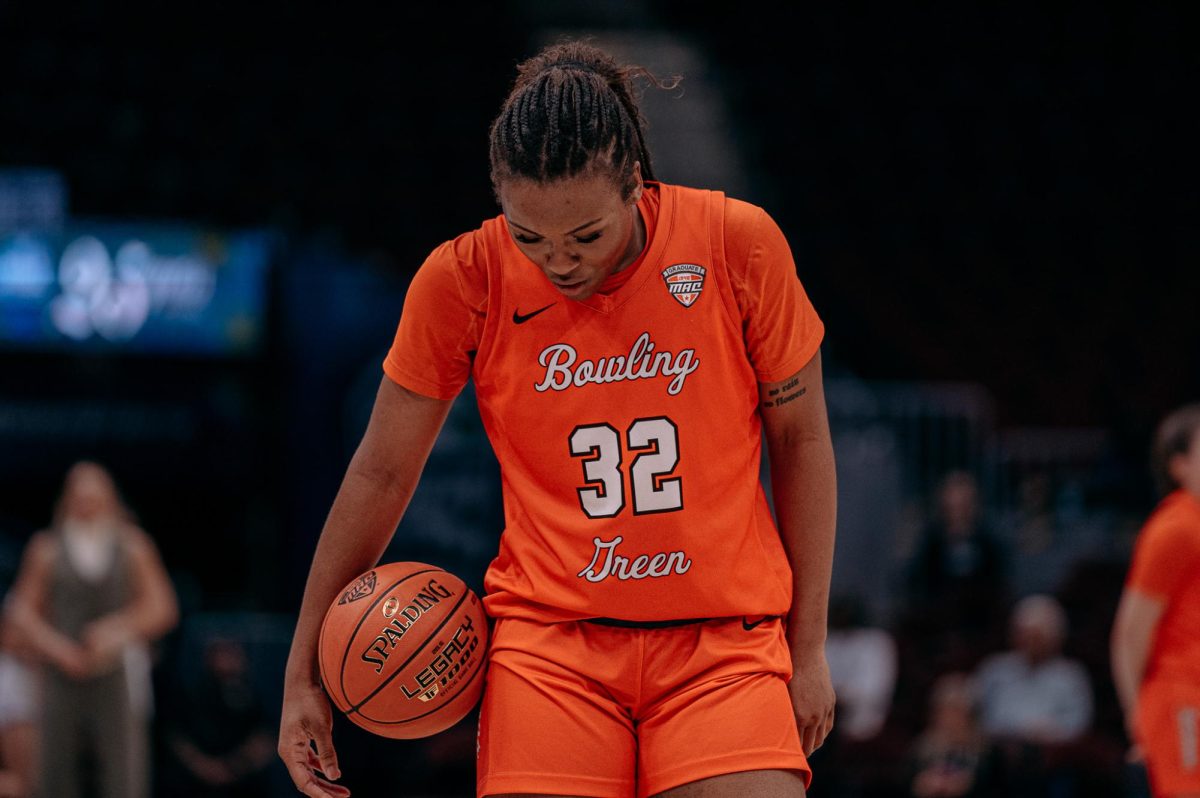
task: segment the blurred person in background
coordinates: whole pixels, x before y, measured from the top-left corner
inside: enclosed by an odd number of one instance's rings
[[[1008,594],[1007,551],[985,522],[976,477],[964,471],[947,473],[937,489],[935,517],[925,526],[908,569],[907,601],[899,632],[910,648],[905,665],[925,674],[929,681],[938,673],[971,669],[985,653],[996,648],[1003,639],[1003,614]]]
[[[179,688],[170,706],[171,711],[167,725],[167,741],[178,767],[170,784],[170,795],[182,798],[257,798],[269,792],[266,768],[273,758],[275,742],[264,706],[250,678],[249,661],[244,647],[235,639],[219,638],[207,642],[204,653],[204,671],[196,684]]]
[[[504,477],[505,530],[485,581],[485,608],[495,621],[480,719],[477,762],[479,795],[801,796],[811,775],[807,759],[833,728],[834,693],[824,652],[836,511],[836,476],[824,398],[820,351],[824,328],[804,291],[784,235],[763,209],[722,195],[656,182],[644,140],[634,77],[648,74],[584,43],[568,41],[527,60],[491,131],[492,180],[504,214],[437,248],[413,278],[368,427],[332,507],[313,560],[287,669],[279,751],[297,787],[312,798],[341,795],[330,731],[330,706],[315,669],[320,620],[343,585],[378,561],[400,520],[450,405],[470,378]],[[773,522],[758,475],[763,437],[768,445],[777,523]]]
[[[173,628],[179,618],[175,594],[151,537],[136,526],[109,473],[99,464],[84,461],[70,468],[49,529],[36,533],[27,546],[7,607],[8,616],[43,664],[39,794],[55,798],[75,798],[83,794],[84,782],[93,781],[102,798],[144,798],[148,793],[148,730],[151,702],[149,643]]]
[[[930,695],[928,723],[915,742],[911,756],[910,794],[915,798],[981,798],[995,794],[992,777],[992,749],[979,723],[975,688],[968,674],[955,672],[943,675],[935,682]]]
[[[931,613],[953,628],[969,632],[994,619],[1003,606],[1007,592],[1006,555],[1002,545],[985,523],[976,478],[966,471],[948,473],[938,488],[936,517],[925,529],[911,565],[909,576],[909,597],[912,608],[921,613]]]
[[[1004,517],[1001,527],[1015,567],[1011,571],[1011,585],[1013,596],[1019,598],[1040,593],[1058,593],[1078,563],[1103,553],[1106,531],[1103,526],[1083,511],[1078,480],[1067,477],[1056,478],[1047,470],[1033,470],[1021,475],[1018,482],[1016,507]]]
[[[856,594],[837,596],[831,603],[826,651],[836,696],[837,725],[826,744],[813,759],[813,765],[822,771],[822,791],[847,798],[867,794],[877,786],[888,782],[895,774],[889,770],[888,748],[892,741],[880,738],[893,703],[898,670],[898,655],[896,642],[888,631],[871,623],[864,601]]]
[[[0,617],[0,798],[23,798],[30,795],[36,779],[37,716],[36,679],[24,659],[28,652],[21,644],[13,626]]]
[[[1121,702],[1134,759],[1144,757],[1154,795],[1176,798],[1200,796],[1200,403],[1176,409],[1161,422],[1154,439],[1153,462],[1156,477],[1165,496],[1149,518],[1139,535],[1114,624],[1111,648],[1112,675]]]
[[[937,492],[937,515],[925,528],[914,555],[909,579],[911,600],[924,607],[955,605],[974,614],[974,622],[994,608],[998,599],[1002,601],[1007,588],[1007,568],[1003,548],[985,521],[977,479],[966,472],[952,472],[944,478]]]
[[[863,743],[879,734],[887,718],[896,684],[898,664],[896,643],[888,631],[870,624],[863,601],[858,596],[841,596],[832,602],[826,651],[837,699],[838,726],[835,735],[841,739]]]
[[[1018,602],[1012,612],[1010,630],[1013,649],[986,658],[976,671],[982,727],[1001,750],[1010,785],[1030,796],[1045,794],[1059,796],[1073,794],[1071,769],[1060,766],[1060,748],[1081,738],[1089,729],[1093,713],[1093,691],[1087,672],[1081,663],[1062,655],[1067,629],[1067,614],[1057,600],[1047,595],[1033,595]]]
[[[1017,506],[1008,523],[1013,558],[1020,566],[1013,569],[1012,579],[1014,594],[1019,597],[1055,591],[1073,559],[1081,553],[1073,552],[1062,534],[1055,509],[1054,485],[1050,475],[1040,470],[1022,475],[1017,488]]]

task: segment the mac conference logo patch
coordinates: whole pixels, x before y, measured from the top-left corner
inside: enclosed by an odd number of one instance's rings
[[[706,269],[698,264],[680,263],[668,267],[661,272],[670,295],[685,307],[691,307],[698,298],[704,285]]]
[[[374,569],[355,581],[344,593],[338,603],[340,605],[351,603],[372,594],[375,590],[377,578]]]

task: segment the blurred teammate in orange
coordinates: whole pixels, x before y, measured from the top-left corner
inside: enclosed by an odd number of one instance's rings
[[[824,330],[801,285],[784,235],[761,209],[719,194],[654,182],[631,81],[643,70],[621,66],[592,46],[575,43],[554,46],[526,62],[491,131],[491,176],[504,214],[434,250],[413,280],[367,431],[343,482],[317,548],[287,669],[279,751],[299,789],[310,796],[344,795],[330,738],[330,710],[317,676],[313,655],[323,612],[348,579],[374,565],[392,535],[452,400],[473,377],[483,422],[501,466],[507,528],[485,579],[487,611],[496,621],[481,715],[477,769],[479,796],[802,796],[810,774],[806,757],[831,730],[834,696],[823,650],[835,521],[835,480],[818,353]],[[777,528],[757,476],[764,429],[771,462]]]
[[[1116,618],[1112,640],[1112,671],[1131,740],[1145,761],[1155,797],[1192,798],[1200,797],[1200,403],[1177,409],[1160,424],[1154,444],[1154,466],[1162,487],[1169,492],[1147,521],[1139,537]]]

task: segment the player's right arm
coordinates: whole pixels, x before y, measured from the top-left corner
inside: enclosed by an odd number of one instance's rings
[[[411,391],[384,377],[380,386],[367,430],[349,466],[325,524],[312,563],[285,674],[284,702],[277,749],[299,791],[311,798],[339,798],[350,793],[315,772],[335,780],[340,774],[331,738],[331,708],[321,686],[316,658],[319,630],[327,608],[348,581],[378,563],[414,491],[425,462],[453,401],[449,399],[433,399]]]

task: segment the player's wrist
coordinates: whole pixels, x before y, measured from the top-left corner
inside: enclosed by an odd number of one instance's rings
[[[789,650],[794,672],[812,672],[815,666],[825,666],[825,654],[824,641],[818,643],[806,642],[789,642]]]
[[[285,669],[284,680],[285,691],[292,689],[302,690],[307,689],[323,690],[320,679],[319,669],[315,650],[306,656],[302,656],[296,653],[290,658]]]

